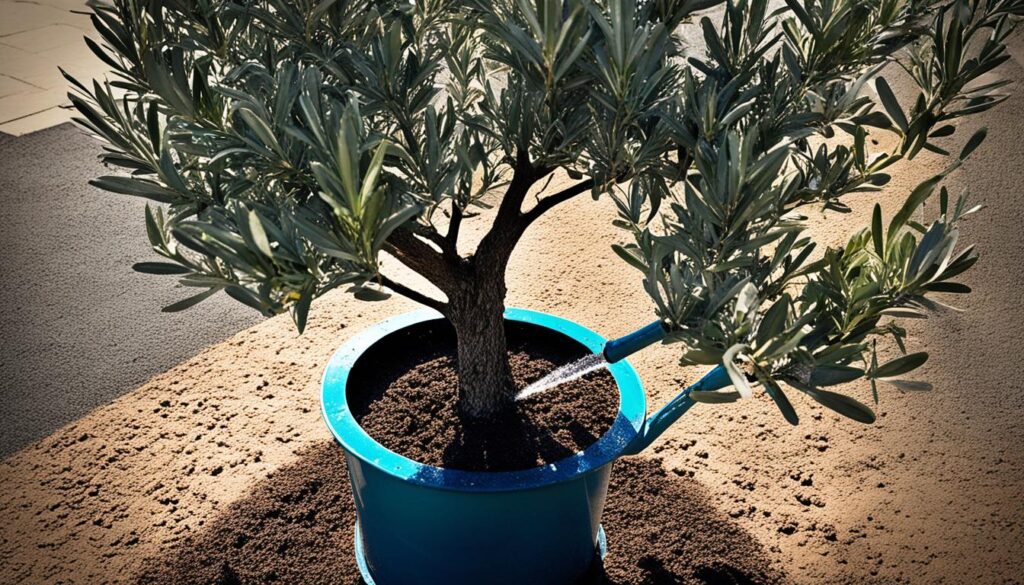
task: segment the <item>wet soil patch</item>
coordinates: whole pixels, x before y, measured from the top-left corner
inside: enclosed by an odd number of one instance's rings
[[[336,444],[324,442],[305,451],[298,462],[270,474],[250,494],[204,525],[192,536],[169,546],[160,557],[147,559],[144,572],[136,578],[136,583],[150,585],[246,585],[282,583],[362,585],[353,554],[354,509],[342,451]],[[785,582],[783,573],[760,544],[717,508],[701,483],[666,472],[658,460],[630,458],[615,462],[603,523],[608,536],[609,553],[603,564],[597,563],[581,585],[772,584]]]
[[[458,384],[454,334],[446,322],[434,321],[420,324],[387,337],[362,356],[351,373],[349,403],[356,418],[369,435],[389,449],[421,463],[452,469],[497,471],[525,469],[563,459],[585,449],[610,429],[617,415],[619,399],[612,375],[603,369],[514,404],[504,413],[486,420],[474,420],[461,416],[458,406]],[[518,388],[523,388],[557,368],[589,353],[581,344],[560,334],[531,325],[507,323],[510,367]]]

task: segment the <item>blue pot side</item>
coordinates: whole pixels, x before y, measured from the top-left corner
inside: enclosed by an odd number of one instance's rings
[[[640,378],[624,360],[609,366],[620,392],[619,414],[610,431],[582,452],[543,467],[507,472],[471,472],[426,466],[390,451],[369,437],[356,423],[346,401],[347,377],[362,353],[385,337],[414,324],[441,318],[437,312],[422,310],[390,318],[357,335],[336,352],[326,368],[322,389],[323,413],[329,429],[345,450],[361,536],[357,546],[361,561],[375,585],[480,585],[565,585],[581,575],[594,560],[612,463],[634,443],[643,427],[646,404]],[[558,331],[596,353],[604,349],[603,337],[573,322],[535,311],[508,308],[505,318]]]

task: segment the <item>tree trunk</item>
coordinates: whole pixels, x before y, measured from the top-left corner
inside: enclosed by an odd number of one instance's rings
[[[459,383],[459,401],[464,415],[474,418],[482,418],[491,416],[511,405],[515,391],[508,360],[506,336],[504,324],[504,299],[506,291],[502,271],[491,271],[457,283],[457,288],[449,293],[448,317],[454,327],[457,339],[457,352]]]
[[[453,325],[456,334],[459,384],[459,403],[462,414],[472,418],[488,418],[512,406],[516,390],[509,365],[504,319],[505,271],[514,248],[527,227],[545,211],[574,195],[590,188],[592,181],[585,181],[540,201],[528,214],[521,213],[522,204],[531,186],[555,169],[533,167],[524,148],[518,152],[512,180],[502,200],[490,231],[482,238],[475,253],[469,258],[459,257],[457,243],[462,214],[454,211],[446,236],[418,237],[410,231],[397,229],[389,239],[389,251],[400,261],[428,279],[446,295],[447,303],[439,302],[403,287],[398,290],[416,300],[440,310]],[[429,240],[440,248],[439,252],[423,240]]]

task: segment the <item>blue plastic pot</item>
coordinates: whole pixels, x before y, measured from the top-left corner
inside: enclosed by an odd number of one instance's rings
[[[423,310],[388,319],[354,337],[337,351],[327,366],[322,385],[323,413],[328,426],[345,451],[358,519],[355,537],[357,560],[365,581],[373,585],[567,585],[583,574],[603,549],[603,533],[600,523],[613,461],[621,455],[639,452],[694,403],[686,396],[693,386],[649,419],[645,420],[645,398],[638,375],[624,360],[608,366],[620,391],[619,413],[611,429],[588,449],[552,464],[527,470],[506,472],[471,472],[426,466],[392,452],[373,440],[356,422],[347,401],[349,374],[362,355],[385,337],[422,322],[442,318],[436,312]],[[557,331],[594,352],[601,352],[606,341],[593,331],[567,320],[535,311],[508,309],[506,319]],[[694,387],[709,389],[725,386],[729,379],[716,369]]]

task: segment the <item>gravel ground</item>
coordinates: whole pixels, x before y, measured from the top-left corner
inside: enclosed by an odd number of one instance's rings
[[[105,193],[86,184],[88,179],[106,173],[96,157],[101,147],[69,123],[19,138],[0,136],[0,279],[4,301],[0,306],[0,429],[0,457],[6,456],[134,388],[160,372],[261,319],[258,313],[225,298],[212,299],[202,310],[171,314],[160,312],[160,308],[188,295],[174,285],[174,279],[148,276],[131,271],[131,263],[155,256],[148,248],[143,221],[144,200]]]
[[[708,496],[697,503],[680,496],[672,505],[713,507],[737,534],[752,538],[793,583],[1020,583],[1024,572],[1024,427],[1021,423],[1024,394],[1015,356],[1024,341],[1020,258],[1024,245],[1019,170],[1024,154],[1024,96],[1019,93],[998,109],[971,120],[957,135],[960,142],[978,125],[991,127],[989,139],[948,182],[953,192],[967,186],[988,209],[963,229],[962,241],[976,243],[984,257],[965,281],[977,291],[958,303],[966,313],[948,313],[910,325],[910,345],[933,354],[920,377],[936,384],[932,394],[883,392],[877,424],[865,427],[831,414],[807,400],[794,401],[803,423],[789,428],[767,399],[696,408],[651,448],[667,475],[686,479]],[[195,542],[228,542],[266,498],[271,471],[302,478],[325,461],[317,446],[331,440],[319,416],[318,378],[333,349],[352,334],[385,317],[414,307],[399,298],[372,305],[353,303],[339,290],[314,304],[307,333],[298,339],[287,317],[268,320],[211,347],[0,463],[0,583],[128,583],[154,567],[149,558],[188,560]],[[611,205],[582,197],[563,206],[533,227],[510,264],[509,304],[542,309],[568,317],[613,337],[648,322],[651,312],[635,272],[621,264],[607,246],[622,235],[609,226]],[[836,243],[867,220],[875,200],[891,215],[912,187],[941,168],[939,161],[924,155],[896,169],[896,180],[882,193],[851,197],[852,214],[813,214],[813,229],[824,241]],[[698,375],[696,370],[679,371],[672,347],[655,347],[633,359],[656,406]],[[1024,80],[1019,42],[1002,74]],[[845,389],[868,401],[867,388]]]

